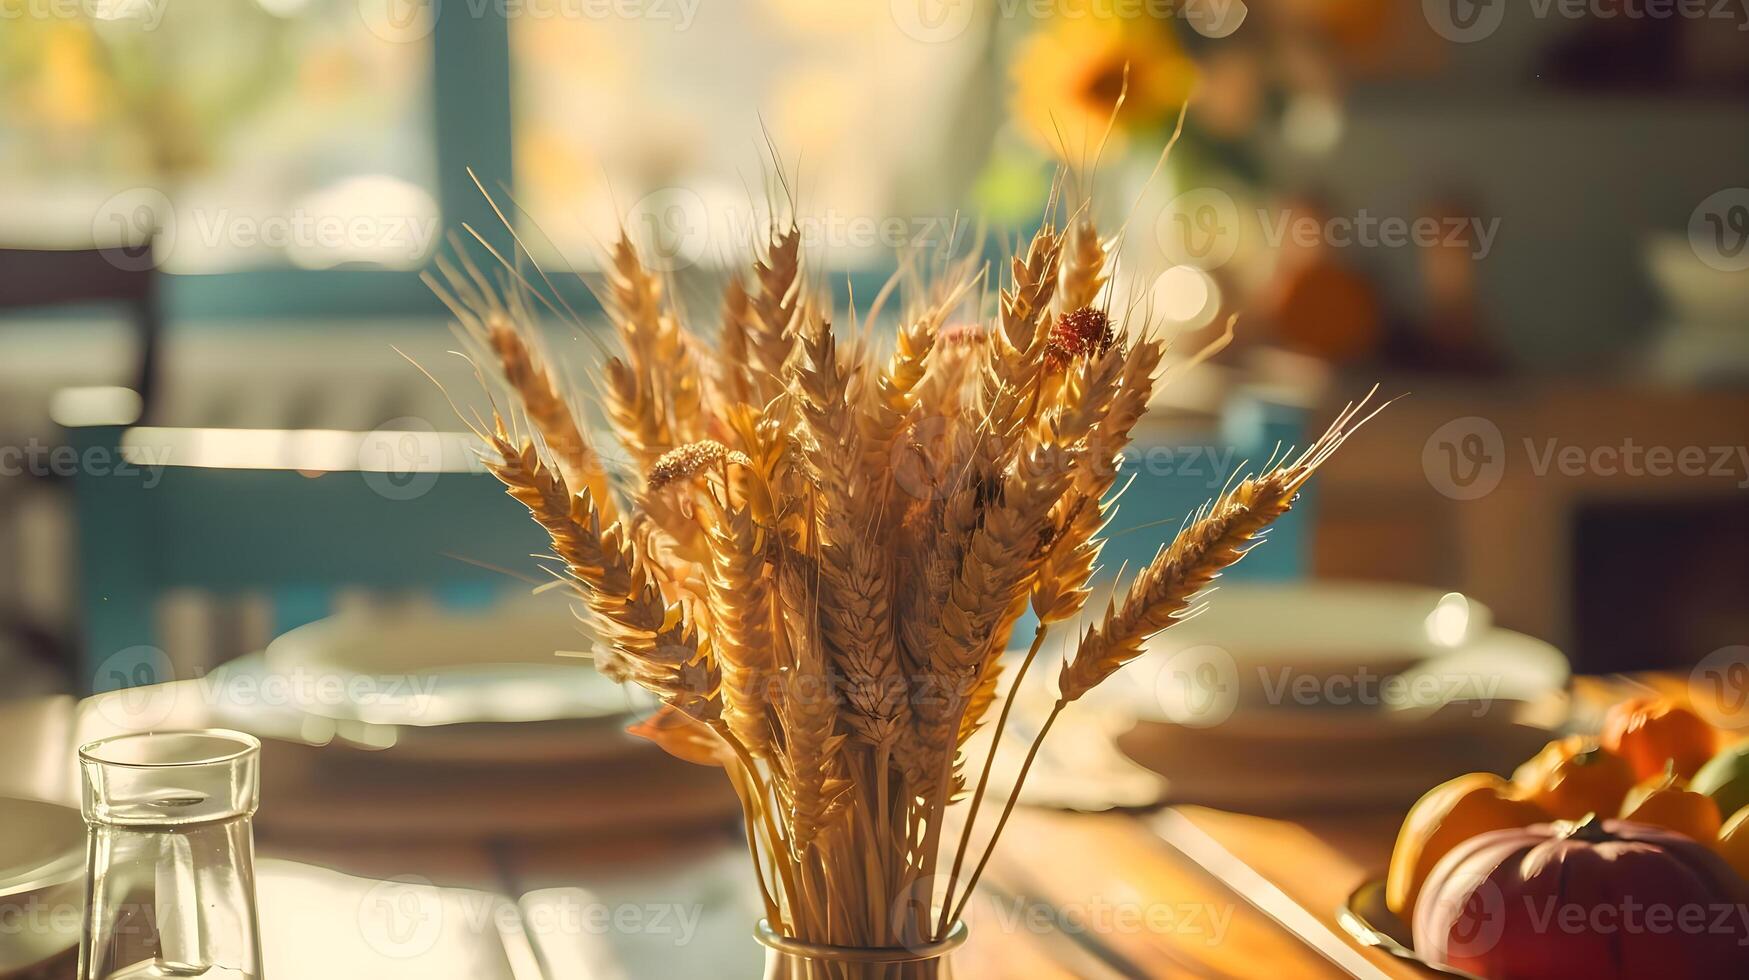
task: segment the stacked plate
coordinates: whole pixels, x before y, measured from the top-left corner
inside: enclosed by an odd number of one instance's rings
[[[596,673],[586,655],[590,645],[565,603],[528,600],[480,611],[370,610],[344,613],[286,633],[261,654],[226,666],[200,682],[216,725],[240,728],[264,738],[262,806],[256,821],[259,833],[284,838],[533,838],[621,828],[644,830],[732,822],[740,810],[720,773],[676,760],[623,730],[652,705]]]
[[[78,810],[63,805],[0,796],[0,922],[0,977],[7,980],[72,975],[81,926],[85,864],[85,828]]]
[[[1406,803],[1445,778],[1469,771],[1506,771],[1544,744],[1550,733],[1532,721],[1539,707],[1560,696],[1570,668],[1558,650],[1531,637],[1493,626],[1488,609],[1459,594],[1367,583],[1318,582],[1224,587],[1211,599],[1204,613],[1164,631],[1103,695],[1139,720],[1118,742],[1127,755],[1168,778],[1171,800],[1257,811]]]

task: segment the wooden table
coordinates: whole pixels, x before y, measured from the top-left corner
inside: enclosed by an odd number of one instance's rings
[[[972,939],[954,961],[960,978],[1059,977],[1333,977],[1402,978],[1428,975],[1414,966],[1348,940],[1336,925],[1336,911],[1351,889],[1384,869],[1402,813],[1377,811],[1267,818],[1183,805],[1152,814],[1079,814],[1019,809],[987,874],[988,885],[968,908]],[[261,857],[294,859],[372,878],[415,874],[441,884],[480,888],[517,899],[532,891],[591,880],[608,871],[640,868],[645,861],[675,857],[674,839],[623,835],[545,844],[424,844],[352,846],[263,839]],[[21,765],[0,774],[0,793],[75,801],[69,754],[80,733],[70,698],[0,705],[0,735]],[[1232,869],[1248,869],[1324,930],[1322,951],[1257,906],[1260,889]],[[744,845],[725,827],[716,835],[698,834],[684,844],[687,854],[744,854]],[[1575,686],[1577,702],[1622,697],[1621,685],[1582,678]],[[1189,835],[1193,857],[1155,833],[1163,821],[1181,843]],[[728,957],[752,964],[751,938]],[[1680,678],[1652,678],[1651,683],[1681,694]]]

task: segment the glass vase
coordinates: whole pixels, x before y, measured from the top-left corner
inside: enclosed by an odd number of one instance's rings
[[[810,943],[784,936],[772,929],[767,920],[761,920],[755,930],[755,937],[766,949],[765,980],[952,980],[951,954],[967,941],[968,931],[963,922],[955,922],[944,938],[936,942],[911,946],[865,947],[838,946]]]
[[[82,811],[88,827],[86,903],[77,974],[80,980],[159,980],[163,978],[199,978],[203,980],[258,980],[262,977],[254,886],[251,821],[258,802],[259,741],[248,735],[228,730],[126,734],[88,743],[78,750],[82,777]]]

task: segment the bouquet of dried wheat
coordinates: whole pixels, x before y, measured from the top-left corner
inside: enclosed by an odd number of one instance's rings
[[[995,750],[969,771],[962,749],[996,706],[1012,629],[1030,606],[1039,622],[1010,685],[1032,668],[1049,628],[1082,615],[1115,495],[1118,460],[1159,382],[1165,345],[1142,324],[1124,324],[1101,303],[1111,247],[1083,208],[1033,234],[986,305],[979,270],[968,260],[927,260],[935,275],[909,274],[890,352],[873,340],[874,309],[847,341],[836,334],[805,273],[800,232],[793,222],[776,225],[746,274],[728,282],[714,345],[690,331],[665,282],[624,238],[611,249],[602,300],[624,350],[601,364],[601,398],[633,480],[615,479],[535,332],[531,297],[545,297],[509,263],[493,278],[463,257],[431,282],[514,397],[514,408],[480,423],[490,468],[549,534],[561,572],[603,642],[598,668],[654,692],[662,708],[635,730],[687,760],[724,767],[741,799],[772,944],[873,951],[863,962],[797,966],[796,976],[936,976],[924,953],[947,944],[1014,802],[1005,805],[984,847],[972,847]],[[1044,724],[1141,653],[1148,638],[1195,608],[1199,594],[1293,503],[1297,492],[1361,420],[1354,405],[1306,450],[1239,481],[1197,513],[1085,630],[1056,673],[1056,705]]]

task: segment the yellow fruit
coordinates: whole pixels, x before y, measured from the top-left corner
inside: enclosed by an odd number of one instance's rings
[[[1715,848],[1721,856],[1745,881],[1749,881],[1749,805],[1738,811],[1725,822],[1718,836]]]
[[[1595,741],[1578,736],[1571,736],[1548,743],[1543,750],[1516,770],[1512,779],[1520,794],[1538,804],[1553,817],[1562,820],[1579,820],[1589,813],[1604,817],[1618,812],[1627,793],[1636,784],[1633,772],[1626,761],[1602,748]]]
[[[1625,798],[1620,815],[1622,819],[1637,823],[1663,827],[1704,843],[1714,841],[1720,832],[1721,820],[1717,805],[1706,795],[1690,791],[1673,770],[1638,784]]]
[[[1516,787],[1490,772],[1462,775],[1430,790],[1411,809],[1402,826],[1393,851],[1387,876],[1387,906],[1407,921],[1413,914],[1414,904],[1430,871],[1446,853],[1470,838],[1489,831],[1523,827],[1551,819],[1549,814],[1536,804],[1517,796]]]

